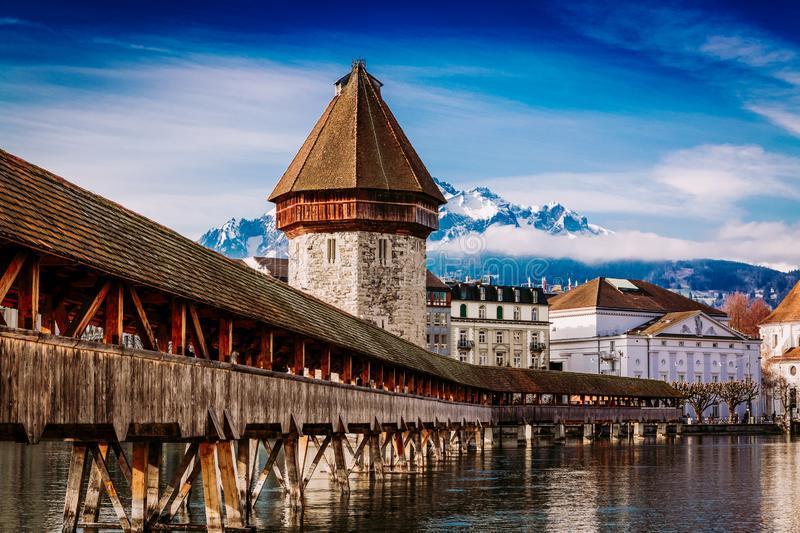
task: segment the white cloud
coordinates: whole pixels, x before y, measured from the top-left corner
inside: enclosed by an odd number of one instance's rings
[[[775,124],[800,137],[800,113],[792,112],[780,107],[764,105],[749,104],[747,108],[756,113],[765,117]],[[800,86],[800,73],[797,81]]]
[[[528,227],[516,228],[512,226],[492,226],[482,235],[470,234],[449,242],[435,244],[432,249],[450,254],[454,257],[463,257],[472,254],[494,254],[521,257],[569,258],[590,263],[624,260],[664,260],[714,258],[768,265],[786,270],[797,268],[800,263],[795,244],[800,238],[800,224],[788,225],[780,222],[762,223],[746,223],[734,222],[723,226],[710,240],[693,240],[665,237],[652,232],[622,231],[603,236],[583,237],[571,239],[547,234]]]
[[[266,195],[285,169],[331,95],[330,81],[336,75],[322,67],[288,67],[261,60],[236,60],[219,57],[195,56],[183,59],[104,69],[49,67],[29,70],[26,78],[42,80],[14,90],[27,95],[29,100],[0,102],[0,135],[4,140],[3,148],[195,238],[210,226],[233,216],[257,216],[267,208]],[[51,83],[49,79],[70,79],[72,83]]]
[[[696,9],[657,7],[647,3],[610,9],[586,3],[572,7],[573,16],[566,19],[586,35],[617,47],[644,52],[660,63],[690,71],[695,76],[704,78],[741,101],[744,108],[764,116],[776,125],[795,135],[799,135],[798,116],[800,109],[795,104],[796,112],[785,102],[800,101],[800,50],[796,45],[755,27],[727,18],[722,14]],[[592,16],[575,17],[576,11]],[[779,107],[768,102],[783,102]]]
[[[778,64],[782,64],[792,60],[797,56],[793,50],[784,48],[765,39],[740,35],[725,36],[721,35],[712,35],[700,46],[699,51],[721,60],[735,60],[752,67],[758,68]]]
[[[704,145],[668,154],[653,170],[652,175],[658,181],[671,187],[686,197],[703,205],[726,205],[743,198],[757,196],[798,196],[798,177],[800,173],[800,159],[768,152],[758,145],[725,145]]]
[[[578,173],[549,173],[532,175],[494,178],[488,181],[498,193],[519,203],[534,204],[555,200],[581,212],[650,215],[656,213],[665,217],[690,217],[720,223],[730,218],[740,201],[755,197],[800,198],[800,159],[768,151],[757,145],[721,145],[702,145],[668,153],[652,166],[639,169],[616,172]]]

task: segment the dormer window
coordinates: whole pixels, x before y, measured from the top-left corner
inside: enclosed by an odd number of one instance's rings
[[[519,302],[520,300],[520,293],[519,289],[514,288],[514,300],[515,302]]]
[[[485,287],[481,286],[479,290],[480,290],[480,300],[485,301],[486,299],[486,291]]]

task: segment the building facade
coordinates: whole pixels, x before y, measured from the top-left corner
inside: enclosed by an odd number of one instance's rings
[[[480,365],[543,369],[549,368],[549,324],[547,299],[541,288],[490,285],[481,283],[451,283],[451,318],[450,353],[462,361]]]
[[[285,232],[289,242],[288,280],[290,284],[360,318],[367,320],[420,346],[426,346],[426,238],[438,225],[438,206],[447,202],[381,96],[382,83],[368,73],[363,61],[355,61],[350,72],[335,83],[335,95],[269,198],[276,203],[276,227]]]
[[[710,383],[732,380],[748,380],[761,381],[760,342],[730,328],[726,313],[644,281],[607,278],[597,278],[573,290],[550,299],[551,343],[551,361],[553,365],[567,371],[656,379],[668,382],[681,381]],[[763,413],[761,402],[740,406],[740,415],[748,409],[755,417]],[[727,409],[721,405],[710,408],[703,416],[726,417]]]
[[[451,295],[449,286],[443,282],[431,272],[427,270],[426,285],[426,337],[427,347],[430,351],[444,355],[450,355],[451,301]]]
[[[790,405],[797,405],[800,386],[800,282],[787,295],[784,299],[762,323],[759,327],[760,336],[762,341],[761,348],[763,366],[785,378],[789,386],[789,395]],[[772,390],[765,390],[768,412],[782,415],[784,410],[782,402],[778,399]]]

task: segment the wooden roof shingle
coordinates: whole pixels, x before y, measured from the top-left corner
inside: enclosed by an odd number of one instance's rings
[[[269,197],[272,202],[289,193],[360,189],[425,194],[439,204],[447,202],[382,97],[379,82],[367,72],[363,62],[356,61],[350,74],[337,81],[337,93],[327,107]]]

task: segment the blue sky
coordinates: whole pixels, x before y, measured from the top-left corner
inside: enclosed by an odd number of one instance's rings
[[[790,268],[800,263],[795,243],[800,239],[800,35],[800,8],[789,3],[624,3],[538,2],[528,7],[480,3],[397,4],[393,7],[325,2],[267,6],[260,2],[190,3],[5,1],[0,2],[0,146],[193,237],[233,216],[257,216],[269,207],[265,199],[332,95],[332,82],[348,70],[351,59],[364,56],[371,72],[385,83],[384,95],[431,172],[461,187],[487,185],[513,202],[533,204],[559,201],[616,232],[609,241],[570,243],[527,236],[526,247],[585,259],[719,257]],[[519,237],[497,234],[488,247],[519,249]]]

